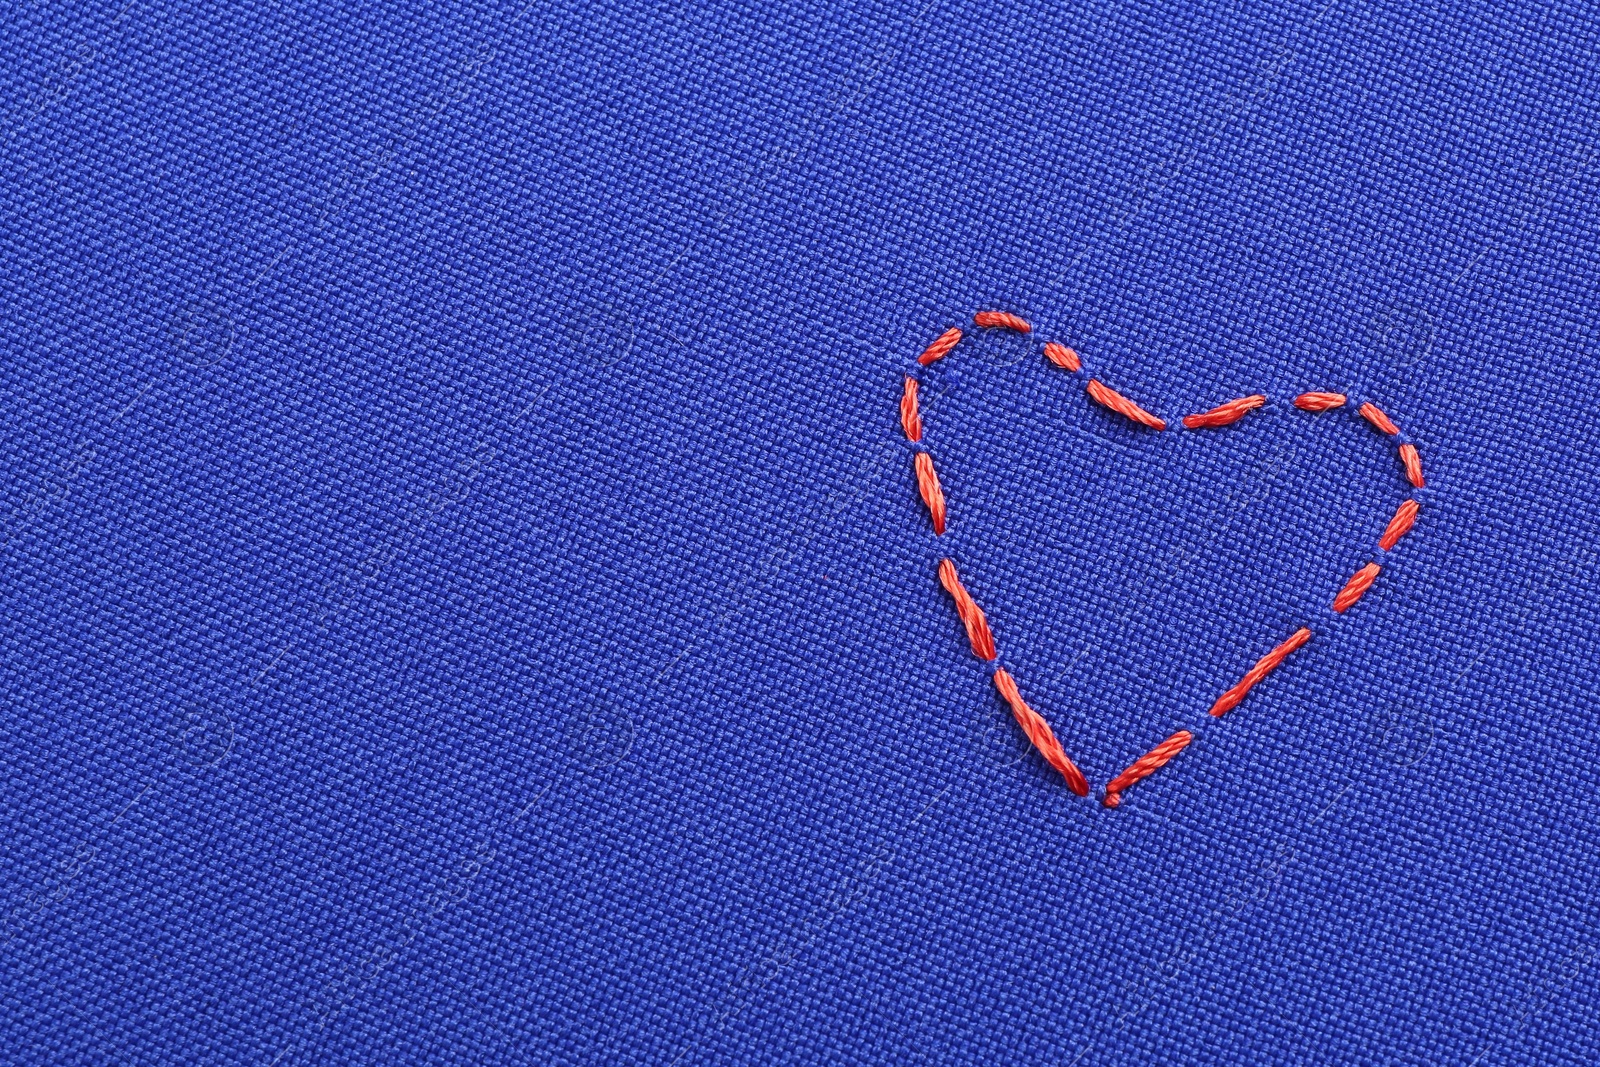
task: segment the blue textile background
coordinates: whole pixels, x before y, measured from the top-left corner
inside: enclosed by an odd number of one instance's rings
[[[780,8],[746,4],[208,5],[20,3],[0,15],[0,380],[7,430],[0,442],[0,1059],[7,1063],[1406,1063],[1593,1063],[1600,1059],[1595,584],[1598,11],[1585,3],[990,4],[967,0]],[[952,533],[934,543],[895,418],[902,373],[933,336],[986,306],[1020,313],[1080,351],[1093,372],[1169,419],[1256,390],[1275,403],[1226,432],[1140,434],[1101,412],[1018,337],[981,336],[929,375],[926,424],[951,499]],[[948,550],[991,616],[1005,661],[1097,785],[1181,725],[1302,620],[1314,642],[1113,813],[1073,796],[1020,740],[933,577]],[[1292,394],[1320,387],[1378,400],[1419,444],[1430,480],[1420,521],[1357,609],[1337,619],[1326,605],[1407,491],[1389,445],[1352,418],[1288,411]]]

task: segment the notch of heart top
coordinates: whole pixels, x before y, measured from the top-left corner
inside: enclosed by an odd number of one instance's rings
[[[1030,742],[1077,796],[1089,796],[1088,780],[1066,752],[1048,721],[1024,700],[1014,676],[999,663],[999,652],[987,616],[963,583],[954,560],[944,556],[937,565],[938,580],[952,600],[974,654],[993,668],[992,682]],[[950,520],[949,509],[932,455],[923,442],[924,430],[918,397],[924,369],[954,353],[965,335],[960,327],[951,327],[929,344],[905,377],[900,403],[901,426],[913,449],[913,467],[918,490],[929,515],[935,536],[943,536]],[[1313,637],[1312,629],[1303,625],[1250,667],[1237,684],[1221,694],[1209,709],[1209,718],[1220,718],[1243,702],[1248,693]],[[1107,809],[1119,806],[1123,792],[1165,765],[1196,738],[1191,729],[1179,729],[1143,755],[1105,785],[1101,801]],[[1376,432],[1396,440],[1398,458],[1410,485],[1421,490],[1425,485],[1418,448],[1403,437],[1395,423],[1372,402],[1363,402],[1353,408]],[[1088,399],[1152,433],[1168,430],[1168,423],[1097,379],[1088,377],[1083,386]],[[1181,426],[1190,431],[1214,430],[1236,423],[1269,402],[1262,394],[1233,399],[1208,411],[1183,417]],[[1331,600],[1330,610],[1338,616],[1352,609],[1372,585],[1383,568],[1373,560],[1355,572]],[[1379,551],[1389,553],[1414,526],[1420,506],[1414,495],[1400,504],[1378,541]],[[1307,413],[1327,413],[1352,410],[1352,402],[1344,393],[1312,391],[1294,397],[1293,407]],[[980,311],[972,317],[976,328],[1034,335],[1032,325],[1016,315],[1000,311]],[[1051,366],[1073,375],[1083,375],[1082,360],[1074,350],[1058,341],[1043,342],[1040,352]]]

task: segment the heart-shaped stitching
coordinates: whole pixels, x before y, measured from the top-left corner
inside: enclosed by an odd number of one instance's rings
[[[945,556],[938,565],[938,580],[953,600],[975,656],[994,666],[992,681],[1030,742],[1079,797],[1089,795],[1089,783],[1066,753],[1047,720],[1025,702],[1013,676],[998,663],[998,650],[985,614],[962,583],[955,561]],[[965,335],[960,327],[951,327],[936,339],[918,356],[916,369],[906,375],[899,409],[902,427],[914,451],[914,470],[919,492],[930,516],[935,536],[944,535],[949,509],[931,454],[922,443],[923,425],[918,400],[922,369],[952,354]],[[1302,626],[1245,672],[1240,681],[1217,698],[1208,715],[1217,719],[1239,705],[1250,691],[1313,637],[1310,627]],[[1105,786],[1102,801],[1107,809],[1119,806],[1122,792],[1164,766],[1195,739],[1191,730],[1181,728],[1133,762]],[[1165,431],[1168,423],[1095,378],[1084,383],[1089,399],[1151,431]],[[1184,417],[1181,424],[1188,430],[1214,429],[1233,424],[1268,402],[1262,394],[1232,400],[1209,411]],[[1334,597],[1330,609],[1341,616],[1358,602],[1383,569],[1374,560],[1357,570]],[[1380,551],[1390,552],[1415,523],[1420,505],[1414,496],[1400,504],[1379,540]],[[1338,392],[1304,392],[1293,400],[1295,409],[1317,413],[1350,408],[1350,398]],[[1033,335],[1032,324],[1011,313],[985,310],[972,317],[976,327]],[[1041,352],[1050,365],[1076,376],[1084,372],[1079,354],[1061,342],[1044,342]],[[1420,490],[1425,485],[1419,452],[1413,443],[1398,440],[1397,452],[1409,483]],[[1371,401],[1359,404],[1355,411],[1382,435],[1399,439],[1401,430]]]

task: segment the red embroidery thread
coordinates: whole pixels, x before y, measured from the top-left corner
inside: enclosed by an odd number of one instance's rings
[[[1372,585],[1381,568],[1377,563],[1371,562],[1354,574],[1336,596],[1332,605],[1332,611],[1342,614],[1355,604]]]
[[[1258,394],[1233,400],[1204,413],[1186,416],[1182,420],[1183,425],[1190,429],[1210,428],[1225,426],[1240,420],[1249,412],[1266,404],[1266,396]]]
[[[1313,412],[1320,412],[1343,406],[1347,403],[1347,398],[1344,394],[1329,392],[1307,392],[1295,397],[1294,406],[1302,410]]]
[[[994,661],[997,656],[994,639],[984,614],[960,581],[953,561],[947,558],[941,561],[938,571],[940,582],[955,601],[958,614],[966,630],[974,654],[986,661]]]
[[[1086,386],[1086,390],[1092,399],[1103,406],[1137,423],[1158,431],[1166,429],[1165,421],[1150,413],[1138,405],[1097,380],[1091,379]]]
[[[900,407],[902,427],[908,440],[914,443],[919,442],[922,436],[922,424],[918,408],[918,392],[919,384],[917,379],[908,375],[905,379],[904,390]]]
[[[998,691],[1011,707],[1016,720],[1030,741],[1048,763],[1062,774],[1072,792],[1081,797],[1089,795],[1088,783],[1082,773],[1066,754],[1047,722],[1024,701],[1012,676],[1004,668],[996,668],[992,679]]]
[[[1358,408],[1359,414],[1384,435],[1393,436],[1398,435],[1400,431],[1384,412],[1371,402],[1365,402]]]
[[[927,347],[918,358],[918,364],[928,366],[947,355],[959,342],[962,338],[963,334],[959,327],[951,327],[931,343]]]
[[[998,666],[991,675],[997,690],[1010,706],[1019,725],[1043,758],[1061,773],[1074,793],[1086,797],[1089,783],[1063,749],[1047,721],[1023,700],[1013,676]],[[997,659],[994,637],[985,616],[961,582],[952,559],[943,558],[938,569],[940,583],[952,598],[975,655],[988,663]],[[1217,719],[1240,704],[1251,689],[1312,638],[1311,629],[1302,627],[1261,659],[1236,684],[1217,698],[1209,713]],[[1195,738],[1189,730],[1178,730],[1108,783],[1103,801],[1105,808],[1117,808],[1123,792],[1167,763]],[[943,535],[947,517],[945,499],[930,454],[918,449],[915,459],[918,487],[937,533]],[[1161,431],[1167,423],[1093,378],[1085,385],[1090,399],[1140,425]],[[1207,412],[1184,417],[1184,426],[1194,429],[1229,425],[1267,402],[1260,394],[1233,400]],[[1351,577],[1333,600],[1332,610],[1341,614],[1353,606],[1372,585],[1381,568],[1374,561]],[[923,427],[917,405],[918,380],[908,374],[901,401],[901,424],[910,442],[921,442]],[[1413,498],[1401,504],[1380,538],[1380,549],[1390,551],[1413,526],[1420,506]],[[1295,408],[1316,413],[1347,405],[1345,393],[1307,392],[1294,398]],[[979,328],[1002,327],[1026,334],[1033,331],[1030,323],[1006,312],[988,311],[973,315]],[[960,328],[950,328],[917,357],[924,367],[948,355],[963,337]],[[1058,342],[1046,342],[1042,351],[1052,365],[1077,373],[1082,361],[1074,350]],[[1420,458],[1414,445],[1401,443],[1398,452],[1413,487],[1423,487]],[[1386,436],[1399,435],[1398,427],[1369,401],[1360,405],[1359,414]]]
[[[1013,314],[997,311],[985,311],[974,314],[974,321],[977,326],[985,328],[1004,328],[1013,330],[1024,334],[1031,333],[1032,327],[1028,322]]]
[[[1162,767],[1192,742],[1194,734],[1180,729],[1132,764],[1107,785],[1102,804],[1108,808],[1115,808],[1120,805],[1122,792]]]
[[[1238,683],[1223,693],[1215,702],[1209,712],[1211,716],[1219,718],[1239,704],[1253,687],[1284,662],[1288,656],[1308,642],[1313,634],[1309,628],[1301,627],[1291,636],[1258,661]]]
[[[1422,471],[1420,457],[1416,446],[1408,443],[1400,445],[1398,451],[1405,469],[1408,480],[1413,487],[1420,488],[1426,487]]]
[[[915,456],[914,464],[920,494],[929,512],[935,534],[941,536],[945,532],[947,515],[945,497],[929,453],[920,450]]]
[[[1400,539],[1412,529],[1419,510],[1419,503],[1414,499],[1409,499],[1401,504],[1387,526],[1379,542],[1380,548],[1385,551],[1393,549]]]
[[[1081,362],[1079,357],[1073,349],[1057,342],[1048,342],[1043,347],[1043,352],[1047,359],[1055,365],[1071,372],[1078,372],[1081,368]]]

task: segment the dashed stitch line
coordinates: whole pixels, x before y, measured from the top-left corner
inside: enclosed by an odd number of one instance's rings
[[[1158,431],[1164,430],[1166,425],[1165,421],[1152,414],[1114,390],[1095,379],[1091,379],[1086,386],[1086,390],[1092,399],[1103,406],[1137,423]]]
[[[977,326],[984,328],[1006,328],[1025,334],[1031,333],[1032,327],[1028,322],[1013,314],[997,311],[984,311],[974,314],[974,321]]]
[[[1401,504],[1387,526],[1379,542],[1380,548],[1385,551],[1392,550],[1398,542],[1413,526],[1419,510],[1419,503],[1414,499],[1408,499]]]
[[[1307,643],[1313,635],[1309,628],[1301,627],[1291,636],[1258,661],[1237,684],[1219,696],[1208,714],[1219,718],[1227,712],[1238,706],[1253,687],[1284,662],[1289,655]]]
[[[1183,425],[1189,429],[1211,428],[1225,426],[1238,421],[1251,411],[1261,407],[1267,402],[1264,395],[1258,394],[1230,401],[1204,413],[1185,416],[1182,420]]]
[[[1326,392],[1309,392],[1298,395],[1294,401],[1296,407],[1306,411],[1318,412],[1344,406],[1349,399],[1343,394]],[[1421,488],[1425,486],[1419,451],[1413,443],[1402,443],[1397,448],[1407,479],[1413,487]],[[1370,401],[1360,405],[1358,413],[1376,429],[1387,436],[1398,436],[1400,432],[1395,423],[1379,408]]]
[[[1398,449],[1408,480],[1413,487],[1420,488],[1425,486],[1420,457],[1419,453],[1415,445],[1408,443],[1399,445]]]
[[[1013,676],[998,665],[992,675],[993,683],[1033,746],[1079,796],[1088,795],[1088,782],[1063,749],[1047,721],[1023,700]],[[998,658],[994,638],[985,615],[960,581],[953,559],[943,558],[938,569],[940,583],[952,598],[975,655],[990,664]],[[1218,697],[1209,714],[1217,719],[1240,704],[1250,690],[1311,639],[1312,631],[1303,626],[1254,665],[1237,684]],[[1194,740],[1194,733],[1180,729],[1133,763],[1106,786],[1103,802],[1108,809],[1119,806],[1122,792],[1162,767]],[[918,485],[937,535],[944,534],[947,519],[945,498],[929,453],[919,447],[914,459]],[[1162,431],[1167,423],[1093,378],[1085,386],[1091,399],[1143,426]],[[1259,393],[1183,419],[1186,428],[1197,429],[1229,425],[1267,402]],[[1354,574],[1336,596],[1331,610],[1343,615],[1370,589],[1382,567],[1373,561]],[[1379,548],[1388,552],[1412,529],[1419,511],[1418,501],[1410,498],[1401,504],[1379,540]],[[917,405],[918,380],[908,374],[901,401],[901,425],[910,443],[921,442],[923,427]],[[1294,397],[1294,407],[1313,413],[1345,407],[1350,401],[1343,393],[1307,392]],[[1030,335],[1032,324],[1008,312],[986,311],[973,315],[980,328],[1003,328]],[[948,355],[963,337],[961,329],[952,326],[918,356],[918,365],[925,367]],[[1074,373],[1081,371],[1081,358],[1072,348],[1054,341],[1043,344],[1043,354],[1052,365]],[[1424,487],[1419,454],[1414,444],[1402,443],[1398,450],[1408,480],[1415,489]],[[1399,436],[1399,429],[1381,410],[1368,401],[1358,408],[1359,415],[1386,436]]]
[[[997,668],[992,676],[996,688],[1011,707],[1015,718],[1030,741],[1048,763],[1062,774],[1072,792],[1081,797],[1089,795],[1088,783],[1081,771],[1067,756],[1047,722],[1024,701],[1012,676],[1003,668]]]
[[[920,494],[929,512],[935,534],[940,536],[945,532],[947,515],[945,497],[938,479],[930,454],[924,451],[920,451],[915,454],[914,465]]]
[[[1385,413],[1374,404],[1368,401],[1359,406],[1359,414],[1384,435],[1394,436],[1399,434],[1399,429]]]
[[[1048,342],[1043,347],[1044,356],[1053,364],[1070,372],[1078,372],[1081,368],[1081,362],[1077,353],[1068,346],[1055,342]]]
[[[1132,764],[1107,785],[1102,802],[1106,808],[1115,808],[1120,805],[1122,792],[1162,767],[1192,742],[1194,735],[1189,731],[1180,729]]]
[[[1330,392],[1307,392],[1295,397],[1294,406],[1300,409],[1312,412],[1320,412],[1344,406],[1348,402],[1348,398],[1343,394]]]
[[[923,427],[918,409],[918,394],[919,384],[917,379],[909,375],[905,377],[904,389],[900,409],[902,428],[908,440],[913,443],[921,441]]]
[[[927,347],[918,358],[918,363],[923,366],[928,366],[947,355],[959,342],[962,338],[963,334],[959,327],[952,327],[931,343]]]
[[[1357,603],[1373,583],[1381,569],[1378,563],[1370,562],[1351,577],[1336,596],[1332,605],[1332,611],[1342,614]]]
[[[954,600],[958,614],[966,630],[973,652],[981,659],[991,662],[998,658],[994,639],[984,614],[962,584],[952,560],[946,558],[941,561],[938,572],[941,584]]]

